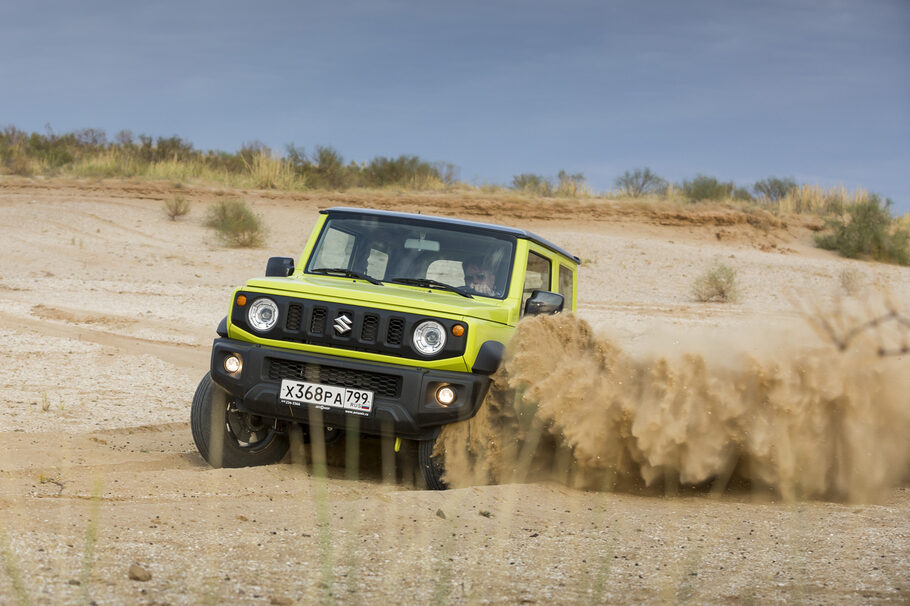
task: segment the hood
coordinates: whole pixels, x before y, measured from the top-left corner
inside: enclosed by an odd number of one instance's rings
[[[472,300],[455,293],[442,290],[433,290],[390,283],[375,285],[365,281],[348,278],[305,275],[282,278],[270,277],[247,280],[246,288],[267,290],[280,294],[316,300],[328,299],[334,302],[345,302],[356,306],[393,307],[409,312],[430,315],[443,314],[475,318],[509,325],[510,311],[503,300],[475,296]]]

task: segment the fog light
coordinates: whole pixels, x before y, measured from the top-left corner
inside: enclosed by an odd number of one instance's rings
[[[438,403],[443,406],[447,406],[451,404],[455,401],[456,397],[455,390],[448,386],[443,386],[438,389],[435,396]]]
[[[228,373],[233,374],[238,373],[242,367],[242,363],[240,359],[235,355],[231,355],[226,357],[223,364],[225,369]]]

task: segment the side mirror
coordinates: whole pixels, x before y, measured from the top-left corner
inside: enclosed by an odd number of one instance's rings
[[[555,314],[561,312],[564,306],[564,297],[560,294],[542,290],[534,290],[525,305],[525,315],[532,315]]]
[[[295,266],[294,259],[289,257],[270,257],[267,263],[265,276],[270,277],[286,277],[293,273]]]

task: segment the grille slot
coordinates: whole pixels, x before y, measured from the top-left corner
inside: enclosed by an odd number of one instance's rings
[[[405,321],[401,318],[392,318],[389,320],[388,331],[386,341],[389,345],[401,345],[404,332]]]
[[[302,320],[303,310],[302,306],[297,304],[290,304],[288,308],[286,324],[286,329],[292,331],[297,331],[300,329]]]
[[[325,330],[325,323],[327,315],[327,310],[323,307],[314,307],[312,311],[312,315],[310,323],[309,333],[323,334]]]
[[[391,398],[400,397],[402,380],[399,376],[349,369],[326,365],[310,364],[273,358],[267,358],[267,377],[272,380],[290,379],[310,381],[329,385],[370,390],[379,395]]]
[[[369,342],[375,342],[377,338],[379,325],[379,317],[374,314],[365,314],[363,321],[363,325],[361,335],[361,340]]]

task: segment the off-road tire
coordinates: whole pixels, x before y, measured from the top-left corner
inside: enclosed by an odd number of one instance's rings
[[[434,457],[433,452],[436,441],[434,438],[429,440],[422,440],[418,442],[418,464],[422,474],[426,488],[430,490],[445,490],[449,487],[442,479],[444,468],[443,463],[438,456]]]
[[[227,393],[213,382],[208,372],[200,382],[195,392],[191,409],[191,429],[195,444],[202,457],[214,467],[236,468],[271,464],[280,461],[288,451],[289,445],[288,435],[270,429],[264,432],[264,437],[252,444],[245,445],[234,433],[229,422],[228,415],[234,415],[230,420],[248,423],[256,418],[235,411],[228,413],[230,401]]]

